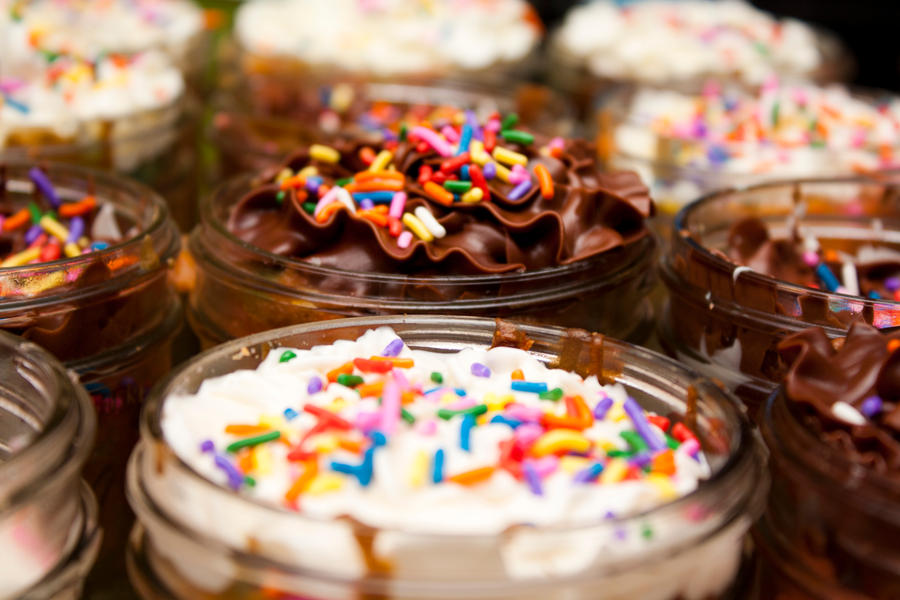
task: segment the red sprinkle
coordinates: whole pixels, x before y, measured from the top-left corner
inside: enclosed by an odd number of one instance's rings
[[[490,153],[493,152],[496,145],[496,134],[491,130],[485,129],[483,133],[485,150]]]
[[[53,240],[42,248],[42,250],[39,259],[42,262],[57,260],[61,254],[60,244]]]
[[[387,373],[393,369],[392,363],[385,361],[375,361],[363,358],[355,358],[353,361],[355,367],[362,372]]]
[[[393,217],[389,217],[388,221],[389,227],[389,234],[393,237],[398,237],[402,233],[403,229],[403,225],[398,219]]]
[[[431,166],[427,165],[423,165],[420,169],[419,174],[417,180],[420,185],[424,185],[424,183],[431,179],[433,174],[433,170]]]
[[[449,174],[457,171],[463,166],[470,162],[470,156],[468,152],[465,152],[457,156],[445,160],[441,163],[440,170],[443,173]]]
[[[658,427],[664,432],[668,431],[670,424],[670,420],[665,417],[657,415],[647,415],[647,420]]]
[[[674,425],[671,430],[671,435],[677,440],[682,443],[690,439],[696,440],[696,437],[683,423],[679,422]]]
[[[482,202],[489,201],[490,199],[490,191],[481,169],[478,165],[472,163],[469,167],[469,175],[474,186],[475,186],[481,189],[483,193]]]
[[[303,407],[304,411],[316,417],[323,426],[346,430],[353,430],[353,425],[338,415],[318,406],[307,403]]]
[[[416,145],[416,151],[421,154],[425,154],[429,151],[430,147],[426,142],[422,141]]]

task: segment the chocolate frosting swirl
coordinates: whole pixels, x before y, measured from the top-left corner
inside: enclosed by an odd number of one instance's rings
[[[849,459],[900,482],[900,351],[900,333],[885,334],[863,322],[852,325],[846,338],[830,341],[821,328],[810,328],[788,337],[779,344],[779,353],[791,364],[784,383],[787,398],[801,410],[804,423],[828,445],[845,454]],[[835,414],[834,405],[839,402],[848,404],[864,415],[865,424],[853,424]]]
[[[471,275],[532,270],[577,262],[632,243],[648,235],[644,220],[655,212],[649,193],[636,174],[629,172],[604,173],[600,168],[594,146],[581,140],[568,140],[556,158],[540,152],[541,142],[525,145],[503,142],[504,147],[527,156],[529,173],[538,164],[544,165],[554,181],[553,198],[544,198],[537,183],[521,198],[509,197],[514,186],[495,178],[488,182],[492,200],[469,204],[457,202],[448,207],[431,200],[417,181],[420,170],[425,164],[437,170],[444,159],[430,148],[424,152],[412,142],[383,142],[367,144],[377,153],[390,143],[397,170],[405,174],[406,212],[425,205],[448,232],[445,237],[426,242],[417,238],[406,248],[400,248],[387,229],[342,209],[320,223],[302,207],[306,194],[291,189],[283,200],[278,200],[279,185],[275,181],[276,174],[286,167],[296,172],[307,166],[315,166],[327,186],[368,168],[358,155],[365,142],[342,139],[329,144],[340,152],[341,159],[334,164],[312,159],[308,145],[297,150],[278,169],[264,175],[261,184],[246,195],[234,208],[227,225],[230,231],[245,242],[272,253],[349,271],[427,275],[440,274]]]

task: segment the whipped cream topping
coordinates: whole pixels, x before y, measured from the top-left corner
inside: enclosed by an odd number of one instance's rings
[[[333,0],[326,2],[311,0],[260,0],[243,4],[238,11],[235,26],[236,35],[242,46],[253,54],[295,58],[312,65],[339,68],[344,71],[373,73],[382,76],[434,73],[449,69],[469,71],[482,70],[497,64],[519,62],[534,48],[541,36],[539,23],[527,3],[521,0],[497,0],[489,2],[470,0],[452,0],[441,2],[421,0]]]
[[[596,76],[645,82],[687,81],[717,75],[733,77],[746,83],[759,84],[771,73],[800,76],[808,76],[821,66],[822,58],[818,49],[814,32],[801,22],[789,19],[778,19],[741,1],[729,0],[715,2],[695,1],[650,1],[624,4],[608,1],[598,1],[577,7],[569,13],[555,40],[561,51],[582,63]]]
[[[584,379],[574,373],[548,368],[524,351],[505,347],[445,354],[409,350],[389,328],[379,328],[357,339],[306,350],[277,349],[254,371],[239,371],[203,382],[197,394],[168,397],[162,409],[163,435],[177,454],[203,476],[242,495],[326,521],[347,515],[370,526],[433,534],[496,534],[517,523],[549,526],[594,523],[613,516],[625,517],[646,511],[694,490],[711,472],[691,433],[682,426],[643,411],[620,385],[601,385],[595,376]],[[371,372],[368,358],[396,354],[397,363],[385,373]],[[268,441],[240,447],[255,435],[268,436]],[[390,358],[370,362],[390,365]]]

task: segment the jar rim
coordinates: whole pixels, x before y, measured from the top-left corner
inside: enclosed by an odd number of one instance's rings
[[[758,443],[737,399],[710,380],[697,374],[674,360],[633,344],[604,337],[604,348],[619,352],[618,360],[642,361],[649,367],[639,373],[647,380],[642,382],[651,390],[652,382],[648,377],[669,375],[678,378],[682,387],[693,386],[700,396],[722,411],[719,421],[728,421],[733,437],[726,457],[708,479],[704,480],[690,493],[636,514],[585,523],[536,527],[531,530],[546,534],[574,533],[589,528],[611,528],[650,517],[673,513],[716,492],[753,482],[754,488],[740,491],[741,498],[732,498],[727,508],[728,516],[720,526],[725,526],[745,511],[760,512],[765,485],[758,485],[762,466]],[[259,333],[227,342],[204,352],[185,363],[154,389],[142,411],[140,427],[143,451],[150,451],[149,446],[162,446],[170,451],[178,469],[212,493],[234,496],[232,492],[204,477],[179,457],[168,445],[162,432],[161,417],[165,400],[189,373],[203,374],[204,379],[231,372],[226,369],[220,373],[212,366],[219,360],[241,356],[259,356],[254,352],[272,350],[285,338],[343,328],[372,328],[380,326],[414,327],[419,337],[443,335],[454,348],[458,345],[490,345],[497,323],[494,319],[432,315],[416,316],[384,316],[362,317],[305,323]],[[411,535],[422,539],[495,539],[495,534],[431,533],[397,527],[367,527],[365,529]],[[254,498],[238,497],[249,506],[310,523],[333,523],[334,519],[315,518]],[[562,340],[568,330],[558,327],[515,323],[530,339],[550,344]],[[137,450],[131,458],[129,492],[132,504],[147,502],[135,496],[141,485],[137,480]],[[747,470],[756,471],[757,478],[747,476]],[[196,536],[207,537],[205,533],[193,531]],[[182,529],[190,525],[178,522]],[[157,506],[151,497],[149,504]]]

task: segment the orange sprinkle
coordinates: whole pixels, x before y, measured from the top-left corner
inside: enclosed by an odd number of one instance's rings
[[[376,212],[375,213],[387,215],[389,211],[389,207],[388,206],[383,204],[380,204],[369,210],[372,212]]]
[[[96,199],[92,196],[85,196],[82,200],[72,203],[66,203],[61,205],[58,210],[59,215],[62,217],[68,218],[85,214],[91,210],[96,206]]]
[[[337,381],[337,377],[342,374],[352,374],[354,367],[352,362],[348,362],[332,370],[327,373],[327,380],[332,383]]]
[[[497,467],[491,466],[487,466],[474,469],[457,474],[447,478],[447,480],[461,485],[468,486],[476,485],[489,479],[494,473]]]
[[[338,446],[343,450],[357,454],[361,453],[363,449],[363,445],[361,441],[344,438],[338,438]]]
[[[382,356],[372,356],[369,360],[375,360],[388,361],[392,363],[394,367],[399,368],[412,368],[414,365],[414,360],[410,358],[384,357]]]
[[[390,179],[371,179],[353,183],[344,186],[347,191],[352,193],[357,192],[386,191],[402,191],[404,188],[404,183],[402,180]]]
[[[130,266],[138,261],[138,257],[134,256],[122,256],[120,257],[113,258],[107,261],[107,267],[113,271]]]
[[[304,471],[293,483],[284,495],[287,502],[295,502],[299,496],[303,493],[318,473],[318,464],[316,459],[311,459],[303,462],[304,466]]]
[[[287,178],[283,180],[280,184],[280,189],[285,190],[295,188],[303,188],[306,184],[306,178],[298,174]]]
[[[253,470],[253,466],[252,451],[248,448],[244,448],[237,454],[237,466],[239,470],[246,474]]]
[[[891,353],[900,348],[900,339],[892,339],[888,341],[887,348],[889,353]]]
[[[552,199],[554,196],[554,185],[552,177],[546,167],[541,164],[537,164],[534,168],[534,172],[538,179],[542,197],[546,199]]]
[[[363,171],[355,174],[353,178],[355,182],[363,182],[375,180],[384,180],[405,181],[405,176],[403,173],[395,171]]]
[[[517,380],[519,381],[524,380],[524,375],[521,369],[517,369],[512,372],[511,376],[511,380]]]
[[[24,208],[19,211],[5,220],[3,223],[3,229],[6,231],[11,231],[24,225],[30,220],[30,214],[27,208]]]
[[[359,393],[361,398],[370,397],[376,397],[381,395],[383,389],[384,383],[383,381],[377,381],[370,383],[365,383],[361,384],[354,389]]]
[[[410,404],[414,402],[416,398],[416,393],[410,390],[408,390],[401,393],[401,403],[405,405],[406,404]]]
[[[656,472],[666,475],[675,475],[675,469],[674,454],[671,448],[658,454],[653,458],[651,468],[652,472]]]
[[[338,201],[334,201],[323,208],[320,213],[316,217],[316,221],[319,223],[323,223],[327,221],[333,214],[342,208],[344,208],[344,204]]]
[[[225,433],[241,436],[257,435],[270,432],[272,428],[258,425],[240,424],[230,424],[225,426]]]
[[[593,414],[591,410],[584,400],[579,394],[571,398],[578,415],[578,417],[584,424],[584,428],[588,428],[592,426],[594,422]]]
[[[370,210],[361,210],[356,212],[358,216],[371,222],[380,227],[387,227],[388,223],[388,218],[386,215]]]
[[[437,202],[445,206],[449,206],[453,205],[454,197],[452,193],[440,185],[432,181],[427,181],[424,185],[424,190],[427,195]]]

